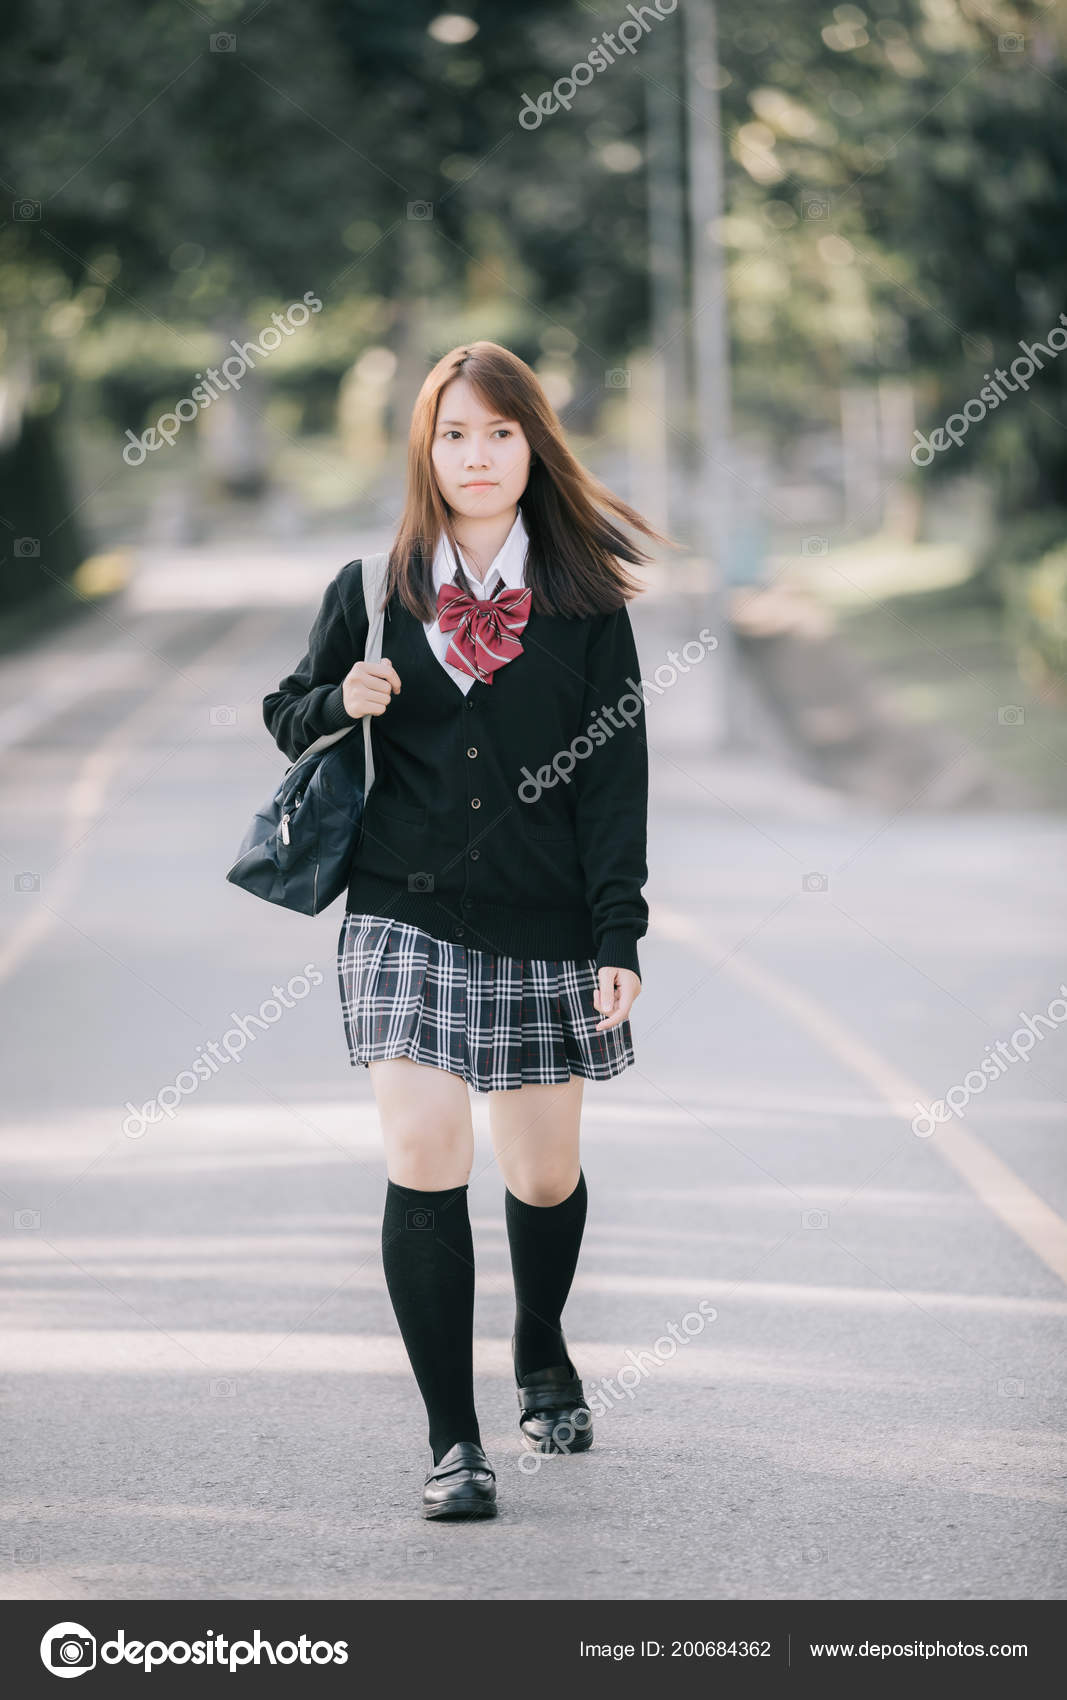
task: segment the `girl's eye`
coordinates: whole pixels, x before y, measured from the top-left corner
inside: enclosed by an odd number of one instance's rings
[[[461,434],[457,428],[449,428],[442,433],[443,439],[448,439],[452,437],[457,437]],[[493,434],[509,437],[514,434],[510,428],[500,427],[495,430]]]

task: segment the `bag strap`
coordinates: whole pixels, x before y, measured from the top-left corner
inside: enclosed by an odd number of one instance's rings
[[[364,598],[369,618],[369,624],[363,659],[369,661],[381,660],[385,611],[381,603],[388,572],[389,551],[367,556],[361,563]],[[371,716],[367,714],[350,726],[319,737],[293,762],[287,772],[308,758],[345,737],[361,723],[364,731],[365,763],[365,792],[369,791],[374,775],[371,741]]]

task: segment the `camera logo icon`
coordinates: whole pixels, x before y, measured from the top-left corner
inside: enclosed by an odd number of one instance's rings
[[[96,1640],[89,1630],[75,1622],[62,1622],[47,1630],[41,1642],[42,1663],[55,1675],[62,1678],[70,1678],[82,1675],[96,1666]]]

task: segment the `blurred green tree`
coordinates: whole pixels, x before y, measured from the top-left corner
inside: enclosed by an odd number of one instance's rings
[[[387,341],[401,358],[404,396],[426,359],[426,320],[435,355],[478,321],[534,363],[549,355],[571,374],[570,422],[591,426],[604,395],[604,372],[647,342],[649,323],[645,84],[663,65],[638,49],[581,81],[570,104],[531,126],[530,108],[630,14],[614,1],[536,0],[517,14],[483,2],[451,14],[430,0],[307,0],[298,12],[267,4],[245,15],[238,0],[174,7],[159,0],[104,0],[89,19],[71,0],[12,0],[0,20],[0,118],[9,209],[0,229],[0,306],[7,337],[0,377],[8,382],[28,353],[39,417],[69,384],[73,351],[91,347],[117,421],[139,429],[148,413],[186,393],[210,335],[314,288],[338,327],[315,345],[331,385],[367,342]],[[819,425],[836,429],[841,386],[909,372],[918,386],[923,425],[934,425],[976,393],[981,376],[1053,325],[1064,305],[1063,20],[1040,0],[867,0],[863,6],[816,0],[719,0],[720,71],[729,179],[725,225],[739,416],[786,446]],[[1064,500],[1063,365],[1057,361],[930,468],[930,477],[972,463],[994,484],[1004,519]],[[654,26],[680,38],[676,13]],[[677,59],[667,92],[683,98]]]

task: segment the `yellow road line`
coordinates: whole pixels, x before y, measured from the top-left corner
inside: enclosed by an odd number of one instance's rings
[[[188,690],[188,679],[178,676],[132,710],[84,756],[67,793],[60,843],[63,860],[56,875],[49,876],[42,894],[48,902],[34,907],[32,896],[27,897],[28,912],[0,949],[0,981],[11,976],[60,919],[56,906],[72,895],[79,873],[77,849],[93,824],[106,812],[108,789],[126,761],[153,731],[173,718],[175,704]],[[277,625],[277,615],[257,611],[247,616],[196,658],[195,667],[218,667],[222,675],[251,647],[263,627],[270,629]]]
[[[910,1121],[916,1101],[928,1104],[938,1095],[927,1093],[853,1032],[806,990],[796,987],[777,974],[733,951],[682,911],[656,903],[650,917],[653,930],[720,965],[721,969],[792,1019],[828,1051],[878,1092],[892,1113]],[[982,1201],[1062,1281],[1067,1284],[1067,1223],[958,1117],[941,1124],[928,1141]]]

